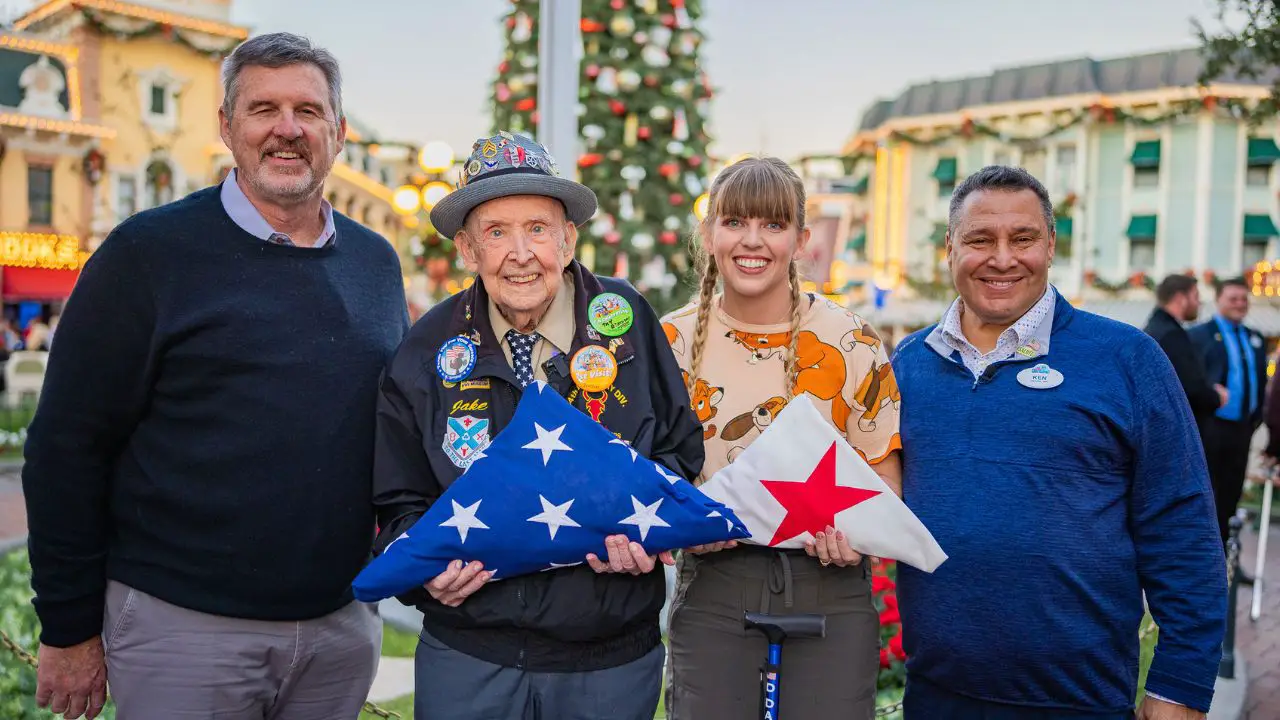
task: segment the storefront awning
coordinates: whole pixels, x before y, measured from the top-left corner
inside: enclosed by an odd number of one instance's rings
[[[932,175],[940,184],[945,185],[954,184],[957,179],[958,170],[957,165],[957,159],[954,157],[940,157]]]
[[[1060,237],[1071,237],[1073,234],[1073,219],[1070,217],[1055,217],[1056,235]]]
[[[9,267],[0,267],[0,285],[2,289],[3,298],[6,302],[29,301],[63,301],[70,295],[79,275],[79,270],[63,270],[39,268]]]
[[[1280,148],[1272,138],[1249,138],[1247,148],[1247,165],[1252,166],[1268,166],[1280,159]]]
[[[1126,231],[1126,236],[1132,240],[1153,240],[1156,238],[1157,220],[1157,216],[1153,215],[1133,215]]]
[[[1136,143],[1130,159],[1133,166],[1139,168],[1156,168],[1160,165],[1161,147],[1161,143],[1158,139],[1153,141],[1145,141]]]
[[[1280,232],[1269,214],[1245,214],[1243,228],[1243,238],[1246,244],[1265,244],[1273,237],[1280,235]]]

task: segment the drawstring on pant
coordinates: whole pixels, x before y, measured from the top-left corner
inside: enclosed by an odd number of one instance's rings
[[[762,586],[760,612],[766,613],[770,612],[770,594],[782,592],[784,597],[784,607],[789,611],[793,605],[793,578],[790,560],[787,554],[779,552],[772,555],[766,581]]]

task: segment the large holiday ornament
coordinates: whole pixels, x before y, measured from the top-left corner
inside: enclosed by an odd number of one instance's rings
[[[617,37],[629,37],[634,33],[636,25],[634,19],[628,14],[621,13],[615,15],[610,22],[609,28],[611,33]]]
[[[617,85],[625,92],[630,92],[636,90],[640,85],[642,80],[640,74],[632,69],[628,68],[617,73]]]
[[[605,67],[600,70],[596,85],[598,91],[607,95],[616,95],[618,91],[618,84],[617,80],[618,72],[615,67]]]
[[[512,30],[511,38],[515,43],[520,44],[525,43],[532,39],[533,23],[533,19],[526,14],[522,12],[516,14],[515,19],[515,24]]]

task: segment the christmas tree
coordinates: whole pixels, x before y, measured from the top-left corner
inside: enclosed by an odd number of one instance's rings
[[[682,304],[688,297],[692,282],[687,242],[695,225],[694,202],[705,192],[708,136],[704,122],[712,90],[699,63],[701,0],[582,0],[581,36],[583,45],[578,113],[582,152],[576,159],[581,181],[597,193],[601,209],[579,238],[578,259],[595,272],[630,279],[660,311]],[[514,0],[505,20],[506,48],[493,88],[495,130],[504,129],[536,136],[537,120],[538,0]]]

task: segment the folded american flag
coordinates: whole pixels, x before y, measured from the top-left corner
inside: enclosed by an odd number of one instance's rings
[[[353,584],[356,598],[369,603],[416,588],[443,572],[452,560],[480,561],[496,580],[582,564],[589,553],[605,557],[605,537],[623,533],[651,554],[696,545],[749,537],[750,533],[731,511],[661,465],[646,458],[578,410],[541,381],[528,386],[509,425],[473,459],[467,469],[411,528],[394,541],[358,575]]]

